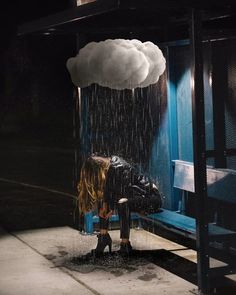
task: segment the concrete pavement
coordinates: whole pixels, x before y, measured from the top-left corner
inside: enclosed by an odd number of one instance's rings
[[[81,284],[80,284],[73,278],[59,269],[54,267],[53,263],[44,257],[34,249],[22,241],[2,230],[0,232],[0,294],[3,295],[48,295],[61,294],[65,295],[68,294],[72,295],[76,294],[87,295],[95,294]]]
[[[78,257],[87,253],[96,246],[96,235],[83,236],[77,231],[69,227],[52,228],[32,230],[17,232],[10,234],[1,229],[0,234],[0,295],[54,295],[69,294],[90,295],[94,294],[98,295],[119,294],[140,295],[147,294],[151,295],[158,294],[174,294],[193,294],[196,290],[196,286],[188,281],[161,267],[158,264],[151,261],[140,260],[129,268],[123,268],[118,265],[107,266],[91,265],[76,266],[71,263],[72,257]],[[184,257],[189,261],[196,262],[196,257],[195,252],[182,246],[159,237],[143,230],[132,230],[131,234],[132,244],[135,249],[157,250],[164,249],[173,254],[177,253],[179,257]],[[119,231],[111,231],[111,235],[113,240],[113,251],[119,248]]]

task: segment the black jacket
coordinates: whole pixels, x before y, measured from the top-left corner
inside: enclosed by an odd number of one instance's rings
[[[128,200],[131,211],[138,212],[152,213],[156,212],[161,208],[162,202],[160,194],[157,188],[153,186],[154,183],[146,176],[140,174],[135,170],[133,166],[128,163],[123,159],[117,156],[112,156],[109,169],[107,173],[106,185],[104,192],[104,199],[109,205],[112,210],[116,207],[117,202],[122,198],[127,198]]]

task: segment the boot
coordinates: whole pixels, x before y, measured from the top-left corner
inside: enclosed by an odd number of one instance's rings
[[[97,255],[101,255],[104,251],[107,245],[109,248],[109,253],[111,253],[112,249],[112,240],[108,232],[107,234],[106,234],[101,235],[103,234],[101,234],[97,235],[98,239],[97,248],[96,246],[95,253]]]
[[[119,249],[120,254],[128,255],[131,254],[132,250],[132,246],[131,246],[130,242],[126,243],[121,242],[120,245],[120,251]]]

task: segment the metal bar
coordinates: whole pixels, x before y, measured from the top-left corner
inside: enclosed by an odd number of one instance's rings
[[[208,232],[207,207],[207,189],[206,166],[206,153],[205,130],[204,103],[203,63],[202,50],[202,32],[201,11],[193,9],[191,11],[190,36],[192,56],[192,108],[193,130],[194,167],[194,181],[197,206],[196,211],[196,234],[197,256],[197,262],[198,286],[200,293],[204,294],[208,292],[209,288],[209,251]]]
[[[212,46],[212,83],[213,105],[214,140],[215,156],[215,168],[225,168],[227,164],[225,152],[226,145],[225,124],[225,97],[227,96],[228,90],[227,58],[226,49],[227,44],[223,41],[219,43],[215,41]],[[222,54],[222,45],[224,48],[224,54]]]
[[[214,31],[214,34],[213,32],[209,32],[209,30],[203,30],[203,35],[202,42],[205,43],[211,41],[211,42],[215,42],[225,40],[232,40],[236,39],[236,30],[231,29],[227,31],[227,32],[222,29],[221,31],[217,30]],[[189,39],[181,39],[179,40],[166,42],[162,42],[157,45],[160,46],[165,47],[163,46],[173,47],[189,45]]]
[[[62,25],[78,21],[87,18],[97,15],[109,12],[115,10],[119,8],[119,0],[99,0],[94,2],[83,5],[51,15],[39,19],[31,22],[26,23],[20,26],[19,26],[17,34],[19,36],[23,35],[42,31],[46,31],[51,28],[55,28]]]
[[[208,9],[219,8],[219,6],[222,10],[223,8],[227,8],[230,6],[234,6],[235,4],[234,0],[225,0],[219,4],[214,0],[203,1],[203,0],[194,1],[178,0],[180,1],[172,0],[161,1],[151,0],[120,0],[121,6],[127,8],[131,9],[140,8],[146,8],[150,7],[153,9],[155,8],[160,10],[161,9],[182,9],[197,8]]]
[[[225,149],[224,152],[225,157],[236,156],[236,149],[232,149],[234,148],[230,149]],[[206,157],[209,158],[215,157],[215,152],[216,154],[215,150],[207,150],[206,153]]]
[[[171,9],[175,9],[180,8],[180,7],[182,3],[182,7],[186,8],[186,4],[185,6],[182,2],[180,5],[177,1],[173,0],[160,1],[152,0],[120,0],[120,4],[121,8],[126,9],[131,9],[129,10],[136,9],[156,9],[160,11],[160,9],[164,9],[168,10]]]
[[[184,12],[189,8],[197,5],[203,7],[208,6],[211,8],[209,16],[205,15],[204,20],[207,21],[211,21],[217,19],[222,19],[233,16],[235,12],[232,8],[224,3],[220,12],[213,12],[211,11],[215,3],[213,0],[211,5],[206,5],[206,0],[203,4],[186,1],[181,1],[167,0],[163,2],[152,0],[99,0],[84,5],[76,6],[76,1],[70,0],[70,5],[74,9],[68,9],[61,12],[20,25],[18,29],[18,36],[37,32],[46,33],[58,33],[54,31],[59,28],[58,32],[60,34],[66,32],[66,27],[70,32],[71,26],[68,28],[67,24],[74,24],[72,32],[77,31],[80,21],[98,15],[102,15],[114,11],[130,11],[134,10],[141,11],[156,11],[161,15],[165,14],[171,17],[167,19],[168,23],[176,24],[186,24],[187,22],[186,14]],[[91,30],[97,29],[96,24],[95,23]],[[151,29],[151,27],[144,26],[144,29]],[[89,25],[84,27],[89,30]],[[106,29],[110,28],[109,24]],[[152,29],[156,29],[155,25]]]
[[[225,152],[226,156],[236,156],[236,149],[232,148],[230,149],[226,149]]]

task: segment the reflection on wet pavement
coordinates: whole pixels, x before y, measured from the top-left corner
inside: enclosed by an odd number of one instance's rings
[[[101,257],[97,257],[91,252],[85,255],[66,260],[63,265],[70,270],[77,271],[81,273],[89,273],[96,270],[102,270],[111,273],[116,276],[121,276],[127,273],[133,272],[139,269],[140,267],[148,265],[148,271],[142,275],[137,278],[140,280],[149,281],[157,277],[155,267],[155,265],[161,266],[163,268],[170,271],[195,284],[196,284],[196,264],[172,253],[163,249],[158,250],[133,250],[129,256],[120,255],[119,251],[115,251],[110,254],[105,252]]]

